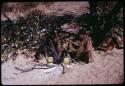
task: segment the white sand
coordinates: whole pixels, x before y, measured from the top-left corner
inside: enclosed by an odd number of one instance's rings
[[[95,51],[93,52],[94,58],[94,62],[92,63],[87,64],[83,64],[83,65],[78,63],[76,64],[72,64],[71,67],[65,67],[66,74],[61,74],[62,72],[62,67],[60,66],[49,69],[35,69],[29,72],[24,72],[26,73],[18,74],[21,72],[14,68],[17,64],[17,63],[12,61],[12,60],[7,61],[9,62],[3,63],[2,64],[2,84],[7,85],[15,85],[13,84],[20,85],[34,85],[53,84],[119,84],[123,83],[124,79],[124,73],[123,66],[124,68],[123,55],[123,50],[118,50],[114,49],[107,54],[101,51]],[[28,62],[30,65],[30,63],[35,64],[33,63],[32,62],[32,60],[28,59],[30,60],[26,61],[27,62],[24,61],[18,62],[18,64],[24,64],[24,63]],[[16,59],[15,61],[17,61]]]

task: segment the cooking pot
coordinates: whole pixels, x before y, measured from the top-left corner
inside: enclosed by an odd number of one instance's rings
[[[66,64],[70,64],[70,58],[66,57],[66,59],[65,57],[63,63]]]
[[[48,57],[47,60],[48,65],[49,64],[53,64],[53,57]]]

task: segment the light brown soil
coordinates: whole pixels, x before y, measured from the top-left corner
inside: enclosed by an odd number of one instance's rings
[[[87,64],[81,63],[83,64],[78,63],[76,64],[72,64],[69,66],[65,66],[65,72],[67,73],[62,74],[62,67],[60,66],[49,69],[35,69],[29,72],[27,72],[19,74],[21,72],[15,69],[14,67],[17,63],[13,62],[10,60],[7,62],[2,64],[2,84],[6,85],[8,84],[15,85],[13,84],[20,85],[18,84],[27,85],[33,85],[54,84],[119,84],[123,83],[124,79],[123,60],[123,50],[121,50],[113,49],[113,50],[107,53],[105,53],[101,51],[93,51],[94,61],[94,62]],[[17,64],[25,64],[26,62],[34,64],[30,58],[28,61],[26,61],[22,59],[20,62],[21,63],[17,62],[19,63]],[[17,61],[16,59],[15,61]],[[29,61],[31,62],[28,62]]]
[[[19,5],[18,7],[15,3],[8,3],[8,6],[11,6],[9,7],[13,6],[13,8],[12,12],[6,12],[5,14],[11,19],[17,19],[19,17],[24,17],[29,13],[34,10],[38,10],[42,12],[43,14],[50,15],[54,15],[52,14],[57,15],[62,15],[66,13],[72,13],[74,15],[80,15],[82,13],[88,13],[89,11],[88,6],[89,8],[89,3],[86,1],[76,2],[72,1],[74,2],[53,2],[53,4],[51,4],[48,6],[47,6],[44,4],[39,3],[39,4],[34,7],[29,9],[30,8],[25,9],[27,8],[23,9],[27,11],[22,11],[23,6],[22,9]],[[6,19],[2,14],[1,16],[1,20],[6,20]]]

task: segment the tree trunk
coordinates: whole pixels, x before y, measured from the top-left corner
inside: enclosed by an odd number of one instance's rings
[[[90,4],[90,14],[92,18],[91,18],[91,25],[92,25],[92,29],[93,29],[93,34],[92,34],[92,38],[94,42],[94,44],[93,44],[96,47],[98,44],[99,37],[98,37],[99,35],[98,33],[100,33],[100,26],[99,26],[98,15],[97,15],[97,10],[96,10],[96,7],[97,7],[97,1],[93,1],[93,0],[92,1],[89,1],[89,4]],[[98,37],[98,38],[97,38]]]
[[[106,22],[104,25],[103,29],[104,27],[104,29],[101,34],[102,34],[102,38],[103,40],[106,35],[106,32],[107,34],[109,30],[110,32],[112,27],[113,27],[113,23],[115,23],[115,21],[114,21],[117,15],[120,11],[121,8],[123,7],[122,2],[118,1],[120,2],[116,3],[116,4],[110,13],[108,15],[107,14],[105,18]]]
[[[105,29],[101,30],[101,28],[99,24],[100,21],[98,21],[97,11],[96,8],[96,3],[98,2],[90,1],[89,0],[90,8],[90,14],[92,15],[92,19],[93,23],[92,21],[93,33],[93,37],[92,37],[94,42],[94,46],[97,47],[98,47],[98,46],[104,39],[106,35],[111,29],[113,25],[113,22],[116,22],[114,20],[122,7],[123,7],[122,2],[118,1],[120,2],[117,3],[116,4],[112,10],[111,13],[110,11],[108,15],[104,16],[104,18],[106,22],[105,24],[104,22],[104,27],[103,28]]]

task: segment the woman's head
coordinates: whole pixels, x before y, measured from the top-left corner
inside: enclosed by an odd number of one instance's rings
[[[82,31],[79,35],[80,39],[83,39],[87,37],[87,35],[86,31]]]

